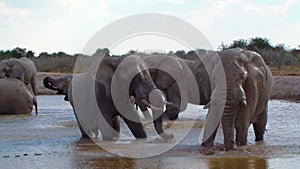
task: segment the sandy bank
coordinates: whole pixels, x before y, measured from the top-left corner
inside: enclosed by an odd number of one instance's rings
[[[274,80],[274,84],[271,97],[273,99],[280,99],[287,100],[300,101],[300,76],[275,76]]]

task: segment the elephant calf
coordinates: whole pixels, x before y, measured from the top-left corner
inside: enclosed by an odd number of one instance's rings
[[[0,79],[0,91],[1,95],[0,100],[0,114],[15,114],[13,115],[20,114],[28,114],[32,113],[33,105],[35,105],[36,114],[38,113],[37,108],[37,103],[36,98],[27,88],[25,84],[21,81],[16,79],[11,78],[8,78],[4,79]]]

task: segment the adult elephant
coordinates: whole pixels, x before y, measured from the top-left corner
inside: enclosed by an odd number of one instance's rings
[[[38,114],[37,103],[36,98],[27,88],[24,83],[19,80],[11,78],[8,78],[4,79],[0,79],[0,91],[1,95],[0,100],[0,114],[11,114],[15,115],[20,114],[28,114],[32,113],[33,105],[35,106],[36,114]]]
[[[262,57],[258,53],[251,51],[238,49],[231,49],[215,52],[203,59],[208,66],[208,71],[210,75],[212,90],[210,101],[205,107],[209,107],[207,123],[209,123],[208,119],[212,117],[219,117],[223,128],[224,142],[226,150],[234,150],[234,128],[236,131],[236,137],[235,141],[240,145],[245,145],[247,141],[248,128],[252,123],[254,129],[256,141],[261,141],[263,138],[267,121],[267,113],[268,103],[271,93],[273,82],[273,77],[269,68],[265,63]],[[217,129],[217,125],[208,125],[204,131],[204,136],[200,153],[209,155],[213,153],[212,148]],[[214,121],[218,125],[218,120],[211,120],[210,122]]]
[[[149,62],[149,66],[154,68],[150,68],[150,73],[153,80],[158,89],[162,90],[165,94],[166,98],[170,103],[166,103],[166,109],[164,113],[164,117],[170,120],[176,120],[180,112],[184,111],[189,103],[200,105],[204,105],[209,102],[211,91],[210,93],[211,88],[208,74],[204,65],[200,59],[194,60],[181,59],[175,56],[160,56],[162,57],[152,56],[157,57],[155,62]],[[146,118],[149,117],[149,112],[147,111],[147,107],[143,106],[140,102],[136,102]]]
[[[157,89],[153,82],[147,69],[140,57],[134,56],[130,56],[126,57],[104,57],[102,61],[96,66],[92,66],[87,73],[76,75],[70,80],[70,76],[59,79],[54,79],[50,77],[46,77],[44,80],[44,86],[50,89],[55,90],[66,95],[65,99],[69,100],[72,105],[83,136],[88,136],[87,131],[92,131],[96,134],[96,130],[100,129],[103,140],[109,140],[113,139],[115,133],[119,133],[119,124],[118,117],[121,116],[133,134],[137,138],[146,138],[146,134],[144,130],[138,114],[129,102],[129,92],[132,92],[140,102],[154,111],[157,112],[153,118],[156,131],[162,138],[167,139],[172,138],[174,135],[165,133],[162,126],[162,113],[158,113],[162,110],[163,102],[161,93]],[[94,113],[99,110],[99,113]]]
[[[25,57],[23,57],[19,59],[13,58],[9,58],[11,59],[1,61],[0,66],[0,79],[7,77],[8,78],[15,78],[23,81],[27,86],[30,82],[34,95],[36,95],[36,68],[33,62],[29,59]]]

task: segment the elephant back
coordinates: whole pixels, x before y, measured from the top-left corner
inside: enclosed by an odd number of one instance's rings
[[[23,57],[18,60],[21,62],[25,69],[24,77],[24,81],[27,83],[30,83],[32,76],[35,76],[36,72],[37,71],[34,63],[29,59],[25,57]]]
[[[8,78],[4,79],[0,79],[0,91],[1,95],[0,100],[0,114],[30,114],[32,110],[34,97],[22,81],[15,79],[11,78]]]

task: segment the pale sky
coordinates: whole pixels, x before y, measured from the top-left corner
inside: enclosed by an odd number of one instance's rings
[[[0,50],[12,49],[15,47],[23,47],[38,53],[45,51],[49,53],[62,51],[71,54],[80,53],[89,39],[98,31],[105,26],[117,20],[130,15],[145,13],[155,13],[168,14],[184,20],[192,24],[207,37],[215,50],[217,50],[221,43],[230,44],[233,40],[240,39],[247,39],[255,37],[265,37],[269,39],[272,45],[283,43],[290,48],[297,48],[300,43],[300,4],[299,0],[218,0],[214,1],[210,0],[135,0],[0,0]],[[133,46],[134,50],[150,50],[154,47]],[[117,53],[125,53],[127,49],[119,47],[115,48]],[[181,47],[174,44],[174,50]],[[165,41],[166,43],[173,44],[173,43]]]

